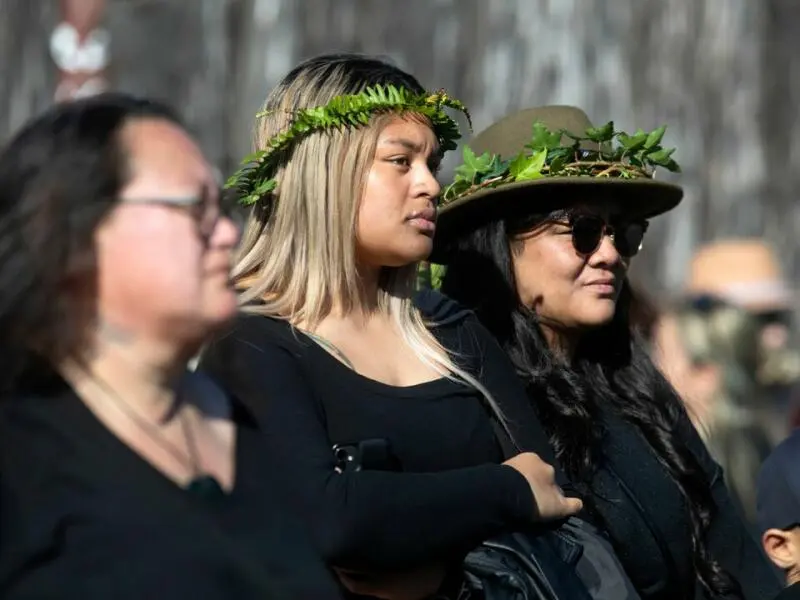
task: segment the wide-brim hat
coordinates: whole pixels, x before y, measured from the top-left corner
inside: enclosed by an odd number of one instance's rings
[[[682,199],[683,191],[680,186],[646,176],[631,178],[616,176],[595,176],[578,174],[565,176],[544,176],[531,180],[504,182],[496,186],[479,187],[448,202],[446,195],[439,209],[432,262],[445,263],[447,248],[460,237],[494,219],[550,212],[578,200],[587,202],[612,200],[620,206],[621,212],[632,219],[648,219],[673,209]],[[468,147],[478,156],[488,153],[504,160],[512,159],[531,143],[533,124],[539,122],[551,132],[568,132],[582,138],[586,131],[594,128],[585,112],[573,106],[547,106],[522,110],[503,118],[475,136]],[[607,144],[583,140],[578,144],[582,151],[596,151]],[[564,134],[559,142],[563,146],[572,145],[575,141]]]

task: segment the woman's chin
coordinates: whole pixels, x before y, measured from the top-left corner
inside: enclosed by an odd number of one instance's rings
[[[382,261],[382,266],[398,268],[421,262],[427,260],[431,253],[433,245],[431,241],[419,243],[410,248],[404,248],[402,252],[398,252]]]
[[[219,295],[206,309],[206,322],[212,327],[218,327],[226,324],[235,317],[238,311],[238,297],[236,293],[232,288],[221,291]]]
[[[599,327],[608,323],[614,318],[616,307],[616,301],[612,299],[598,299],[593,301],[591,306],[587,306],[581,313],[577,320],[583,327]]]

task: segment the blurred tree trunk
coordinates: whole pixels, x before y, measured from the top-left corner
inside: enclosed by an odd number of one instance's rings
[[[108,0],[107,24],[112,36],[112,65],[114,81],[117,89],[164,100],[176,107],[189,123],[202,144],[210,160],[227,172],[229,166],[229,132],[227,120],[231,54],[228,15],[232,3],[222,0]]]
[[[56,2],[33,2],[29,0],[1,0],[0,5],[0,142],[4,141],[30,117],[52,103],[56,75],[55,68],[49,56],[48,43],[49,35],[58,18],[58,7]]]
[[[800,45],[800,4],[795,0],[767,0],[763,3],[765,15],[765,30],[761,69],[762,75],[761,105],[759,113],[753,117],[760,126],[764,151],[765,173],[760,197],[750,199],[758,207],[763,203],[766,212],[762,235],[776,246],[785,262],[790,280],[795,282],[800,276],[800,244],[796,233],[800,225],[800,213],[797,200],[800,193],[800,77]]]

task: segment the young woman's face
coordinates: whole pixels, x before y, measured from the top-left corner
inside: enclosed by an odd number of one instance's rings
[[[619,217],[613,202],[601,205],[576,205],[570,212],[569,217],[538,225],[531,231],[516,236],[512,243],[514,271],[521,302],[536,312],[544,323],[553,322],[564,328],[582,328],[599,326],[613,319],[617,301],[629,264],[633,246],[638,250],[644,227],[641,223],[627,223]],[[614,231],[614,241],[606,229],[603,235],[603,225],[610,225]]]
[[[387,125],[381,132],[378,139],[373,163],[368,176],[364,195],[359,207],[356,227],[357,245],[357,257],[360,263],[377,267],[399,267],[426,259],[431,252],[436,218],[436,201],[441,188],[435,176],[440,160],[438,142],[431,128],[419,119],[398,117]]]

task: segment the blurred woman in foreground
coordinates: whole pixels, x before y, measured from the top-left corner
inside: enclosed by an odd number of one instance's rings
[[[122,95],[104,95],[55,107],[26,126],[0,153],[0,356],[4,363],[0,412],[0,594],[4,598],[331,598],[339,595],[330,577],[305,544],[300,526],[292,525],[273,499],[258,460],[260,436],[249,414],[207,379],[187,372],[186,365],[209,334],[236,314],[236,297],[229,280],[230,257],[238,238],[237,226],[226,216],[212,168],[174,114],[163,105]]]

